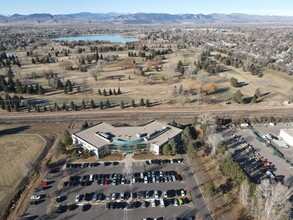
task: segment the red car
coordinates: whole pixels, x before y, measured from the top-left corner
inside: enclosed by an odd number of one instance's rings
[[[104,185],[108,185],[108,179],[105,179],[104,181]]]
[[[271,166],[270,162],[265,162],[263,165],[263,167],[267,167]]]

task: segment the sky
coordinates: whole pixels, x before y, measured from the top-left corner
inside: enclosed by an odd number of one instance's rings
[[[103,13],[110,12],[127,13],[146,12],[178,14],[187,13],[198,14],[223,13],[227,14],[232,13],[241,13],[263,15],[280,15],[293,16],[293,0],[102,0],[51,0],[0,0],[1,5],[0,14],[5,15],[11,15],[16,13],[21,14],[43,13],[58,14],[65,14],[83,12]]]

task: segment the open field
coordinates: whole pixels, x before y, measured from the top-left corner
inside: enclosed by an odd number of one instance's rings
[[[0,191],[6,191],[13,187],[21,178],[26,172],[29,168],[29,163],[32,163],[40,153],[45,145],[44,140],[37,136],[30,135],[26,136],[22,135],[11,135],[7,136],[0,136],[0,147],[1,151],[0,162]]]

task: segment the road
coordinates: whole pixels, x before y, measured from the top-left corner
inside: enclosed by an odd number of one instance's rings
[[[156,120],[170,120],[191,119],[195,116],[201,116],[206,115],[207,118],[213,117],[234,118],[256,116],[254,117],[268,116],[293,118],[293,108],[284,106],[280,107],[268,107],[270,108],[262,107],[263,108],[248,107],[244,106],[243,108],[231,109],[224,107],[220,109],[205,109],[197,110],[194,108],[147,108],[119,109],[91,110],[77,111],[68,111],[37,113],[15,113],[17,112],[10,113],[6,112],[1,114],[0,123],[15,122],[44,122],[48,121],[52,122],[57,121],[70,121],[74,120],[79,121],[89,120],[110,121],[118,121],[125,120],[123,121]]]

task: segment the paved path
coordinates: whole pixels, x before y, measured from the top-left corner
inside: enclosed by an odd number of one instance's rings
[[[185,155],[183,155],[184,161],[185,163],[183,167],[183,171],[185,174],[186,181],[188,189],[188,190],[190,193],[194,202],[194,204],[198,212],[203,216],[205,220],[211,220],[215,219],[211,216],[203,196],[197,182],[196,177],[193,171],[190,163],[187,156]]]

